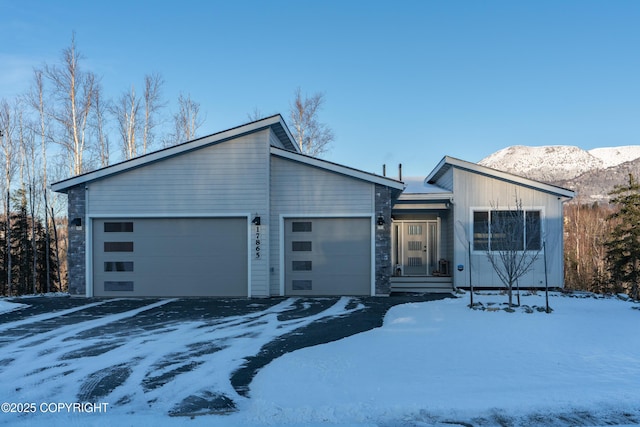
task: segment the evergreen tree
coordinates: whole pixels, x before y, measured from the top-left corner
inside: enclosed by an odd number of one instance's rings
[[[31,249],[30,222],[28,215],[26,193],[23,189],[18,189],[15,194],[14,206],[19,205],[18,212],[11,212],[11,248],[13,260],[12,267],[12,284],[16,295],[32,293],[31,285],[32,271],[32,263],[33,255]]]
[[[43,293],[47,292],[46,286],[47,282],[46,278],[47,272],[46,258],[49,254],[49,277],[51,285],[50,291],[54,292],[58,291],[56,284],[56,280],[58,268],[53,247],[50,247],[48,252],[46,249],[46,245],[47,241],[46,236],[46,231],[41,221],[39,219],[36,223],[36,230],[37,266],[37,280],[38,292]],[[55,243],[50,239],[50,246]]]
[[[619,287],[626,289],[633,298],[639,299],[638,290],[638,282],[640,278],[640,185],[631,173],[628,184],[616,186],[610,194],[612,196],[611,203],[617,207],[616,211],[608,217],[610,221],[616,221],[609,240],[605,243],[607,250],[607,260],[613,282],[614,288]]]

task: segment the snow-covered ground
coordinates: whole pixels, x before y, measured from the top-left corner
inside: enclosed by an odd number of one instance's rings
[[[469,310],[468,294],[459,298],[396,306],[387,313],[382,327],[338,341],[288,353],[263,368],[252,381],[248,398],[235,394],[227,379],[245,357],[255,354],[262,344],[322,318],[343,315],[361,308],[349,304],[349,298],[340,299],[335,305],[312,318],[279,320],[276,315],[287,310],[292,299],[251,315],[228,318],[217,324],[192,322],[172,324],[127,338],[125,343],[96,355],[77,358],[70,357],[90,344],[114,345],[112,337],[88,337],[86,331],[170,302],[165,300],[109,318],[95,319],[0,345],[0,401],[37,404],[37,410],[31,414],[0,413],[0,424],[63,426],[143,425],[166,426],[261,426],[270,425],[321,426],[542,425],[579,425],[632,424],[640,422],[640,304],[615,298],[573,297],[551,294],[552,313],[496,310],[506,297],[492,293],[474,297],[490,310]],[[39,407],[44,402],[75,402],[92,374],[114,366],[131,371],[117,387],[93,395],[99,403],[107,403],[106,412],[80,413],[55,407]],[[225,415],[205,415],[194,417],[169,417],[167,413],[187,389],[188,395],[213,388],[234,399],[238,411]],[[186,364],[184,348],[200,348],[207,342],[226,345],[215,352],[198,351],[189,362],[197,362],[189,372],[177,375],[178,363],[164,365],[157,362],[173,357]],[[523,296],[522,305],[544,307],[544,294]],[[161,380],[145,391],[139,386],[150,376]],[[0,326],[6,332],[13,324],[4,322]],[[11,307],[4,301],[0,311]]]

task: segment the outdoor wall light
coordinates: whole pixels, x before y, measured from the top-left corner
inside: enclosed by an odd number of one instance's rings
[[[76,227],[74,228],[77,230],[81,230],[82,228],[82,219],[78,217],[72,220],[72,225]]]
[[[259,216],[255,216],[253,220],[252,219],[252,224],[253,224],[257,226],[261,225],[261,217]]]
[[[457,270],[459,271],[463,271],[464,269],[464,265],[460,264],[457,266]]]
[[[381,227],[385,225],[386,222],[383,216],[379,216],[377,219],[377,226]]]

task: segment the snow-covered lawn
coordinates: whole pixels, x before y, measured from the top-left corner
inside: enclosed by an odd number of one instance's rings
[[[105,413],[79,413],[63,409],[44,413],[39,405],[35,414],[0,413],[0,424],[61,426],[116,425],[260,426],[264,425],[419,426],[463,424],[474,425],[579,425],[632,424],[640,422],[640,304],[614,298],[574,297],[551,294],[552,313],[526,313],[521,307],[517,312],[469,310],[468,297],[394,306],[387,314],[382,327],[338,341],[287,353],[262,369],[252,381],[248,398],[237,395],[228,381],[230,374],[267,342],[312,322],[361,309],[345,298],[320,313],[300,319],[278,320],[278,314],[290,309],[294,298],[250,315],[226,318],[218,323],[196,322],[170,323],[161,328],[118,337],[86,335],[94,328],[172,302],[165,300],[128,312],[67,326],[0,345],[0,401],[17,403],[70,402],[84,401],[109,403]],[[231,414],[173,417],[166,415],[187,396],[214,398],[217,391],[233,400],[237,410]],[[115,369],[123,378],[115,387],[96,388],[96,384]],[[543,294],[523,296],[522,305],[544,306]],[[505,302],[504,295],[487,294],[474,297],[485,304]],[[77,357],[89,346],[104,346],[102,353]],[[12,327],[12,323],[0,323],[2,331]]]

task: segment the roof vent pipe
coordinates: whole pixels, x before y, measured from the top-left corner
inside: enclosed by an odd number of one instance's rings
[[[382,172],[384,177],[386,177],[386,164],[383,164],[382,167]]]
[[[398,180],[401,181],[402,181],[402,166],[401,162],[398,166],[398,172],[399,176]]]

